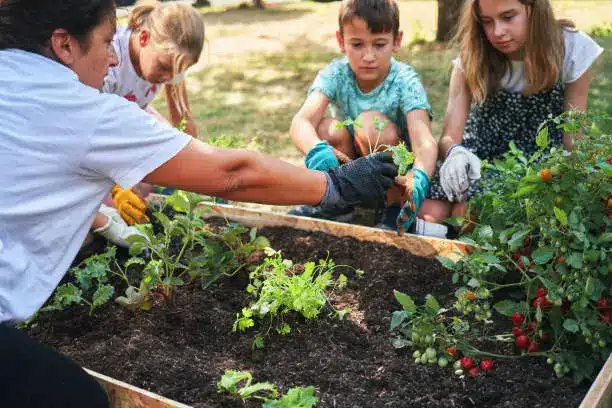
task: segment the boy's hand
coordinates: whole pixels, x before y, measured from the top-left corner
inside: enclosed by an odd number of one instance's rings
[[[340,164],[334,152],[334,149],[329,145],[327,141],[321,141],[314,146],[306,155],[305,162],[307,168],[313,170],[328,171],[333,168],[337,168]]]
[[[464,202],[467,198],[467,192],[470,186],[477,182],[481,177],[480,169],[481,165],[480,159],[466,148],[460,145],[454,145],[449,150],[446,158],[440,170],[440,184],[449,201],[454,202]]]
[[[145,223],[149,222],[149,218],[145,214],[147,206],[143,200],[130,189],[124,189],[117,185],[115,185],[111,191],[114,206],[118,211],[122,218],[126,221],[128,225],[132,225],[136,223]]]
[[[359,158],[351,162],[329,170],[328,186],[325,196],[321,202],[321,206],[352,205],[359,204],[369,207],[378,207],[384,204],[387,190],[393,185],[393,181],[397,174],[397,168],[393,165],[392,154],[388,152],[380,152]]]
[[[426,197],[429,187],[429,178],[422,170],[413,168],[405,176],[397,178],[396,183],[401,187],[405,188],[404,198],[405,202],[397,219],[397,227],[400,235],[411,227]]]

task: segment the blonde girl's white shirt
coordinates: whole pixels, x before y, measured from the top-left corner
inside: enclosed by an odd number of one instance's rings
[[[102,91],[105,93],[113,93],[139,105],[142,109],[146,109],[153,100],[162,87],[162,84],[153,84],[140,77],[136,72],[130,58],[129,49],[129,41],[132,31],[127,26],[120,26],[117,30],[113,39],[113,44],[120,63],[116,67],[111,67],[104,81]]]
[[[569,84],[578,80],[592,65],[603,52],[603,48],[598,45],[590,36],[581,31],[576,31],[567,29],[563,29],[563,34],[565,49],[564,61],[562,66],[561,81],[565,84]],[[528,87],[528,83],[524,71],[524,61],[511,61],[512,69],[505,74],[501,82],[501,87],[507,91],[516,93],[525,91]],[[457,58],[452,61],[455,67],[462,69],[461,61]]]
[[[31,316],[47,300],[70,266],[79,249],[104,198],[115,183],[127,188],[139,182],[148,174],[173,157],[189,143],[191,137],[154,118],[136,105],[115,95],[105,94],[80,82],[72,70],[44,56],[19,50],[0,50],[0,172],[0,305],[0,322],[24,320]]]

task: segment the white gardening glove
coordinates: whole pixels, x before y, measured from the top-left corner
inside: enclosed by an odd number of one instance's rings
[[[467,200],[467,194],[469,187],[481,179],[481,161],[477,156],[461,145],[454,145],[448,150],[446,158],[440,170],[440,182],[443,190],[451,202],[463,202]]]
[[[132,245],[126,241],[127,238],[135,235],[139,235],[145,237],[147,236],[134,227],[128,226],[116,209],[102,204],[99,210],[99,212],[106,216],[108,219],[107,223],[101,227],[93,230],[93,232],[99,234],[109,241],[121,247],[129,248]]]

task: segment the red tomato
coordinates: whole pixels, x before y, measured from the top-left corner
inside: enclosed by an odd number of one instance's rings
[[[533,353],[538,351],[539,347],[538,343],[534,341],[530,343],[527,349],[528,353]]]
[[[493,370],[494,364],[493,360],[487,359],[486,360],[482,360],[480,364],[480,367],[483,371],[490,372]]]
[[[455,360],[459,359],[458,358],[458,353],[455,347],[452,347],[450,346],[446,348],[447,353]]]
[[[515,326],[521,326],[523,323],[525,319],[524,315],[520,313],[516,312],[512,314],[511,318],[514,325]]]
[[[544,287],[540,287],[536,292],[536,297],[545,297],[548,293],[547,289]]]
[[[474,368],[469,369],[469,374],[472,376],[477,376],[480,372],[480,370],[476,367],[472,367]]]
[[[522,336],[517,337],[515,341],[515,346],[521,350],[527,349],[529,347],[530,341],[528,337],[524,335],[520,335]]]
[[[517,337],[522,335],[525,333],[518,327],[514,327],[512,330],[514,336]]]
[[[461,359],[461,366],[464,370],[468,370],[472,369],[474,365],[473,360],[469,357],[464,357],[462,358]]]

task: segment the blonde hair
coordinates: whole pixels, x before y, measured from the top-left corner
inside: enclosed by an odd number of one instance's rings
[[[173,2],[162,3],[155,0],[140,0],[135,6],[129,16],[128,25],[133,32],[137,32],[145,27],[150,33],[152,42],[159,48],[174,56],[173,71],[173,78],[183,72],[191,65],[195,64],[199,59],[204,45],[205,35],[204,22],[200,15],[192,6],[185,3]],[[187,103],[185,99],[185,80],[171,86],[172,95],[177,103],[180,114],[184,117],[188,114]]]
[[[564,28],[574,27],[573,23],[567,20],[555,20],[553,11],[549,0],[517,0],[530,9],[527,38],[524,48],[524,69],[528,86],[526,93],[530,94],[552,89],[561,75],[565,51],[562,32]],[[509,58],[495,48],[487,39],[480,18],[478,0],[466,0],[462,8],[454,41],[460,47],[460,59],[468,87],[475,103],[482,103],[486,97],[499,88],[501,80],[506,72],[512,69]]]

